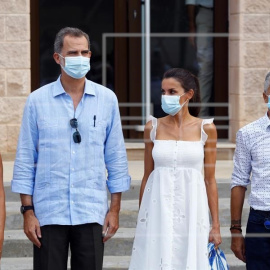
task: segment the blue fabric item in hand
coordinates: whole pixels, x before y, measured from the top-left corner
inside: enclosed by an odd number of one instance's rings
[[[219,248],[215,249],[215,247],[214,243],[210,243],[208,244],[209,262],[209,270],[229,270],[229,265],[228,265],[223,251]]]

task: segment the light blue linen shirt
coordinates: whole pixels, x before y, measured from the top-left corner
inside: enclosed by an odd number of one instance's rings
[[[236,147],[234,158],[234,167],[232,175],[231,188],[238,186],[247,187],[247,185],[251,184],[251,191],[249,197],[249,203],[251,207],[257,210],[268,211],[270,210],[270,121],[266,113],[263,117],[249,124],[242,128],[237,132]]]
[[[130,177],[128,173],[127,159],[122,130],[117,99],[114,93],[110,90],[89,80],[85,80],[85,87],[83,96],[75,111],[72,99],[64,90],[59,77],[57,81],[42,87],[29,95],[25,106],[20,134],[19,138],[12,182],[12,191],[18,193],[32,195],[35,214],[39,221],[41,226],[52,224],[67,225],[73,225],[97,222],[103,225],[108,208],[106,184],[111,193],[124,192],[130,188]],[[78,129],[81,135],[81,144],[74,143],[73,136],[75,129],[70,126],[70,118],[78,118]]]

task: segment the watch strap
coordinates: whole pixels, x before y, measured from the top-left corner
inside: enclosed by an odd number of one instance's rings
[[[22,205],[21,208],[21,212],[23,215],[26,211],[30,210],[34,210],[34,206],[31,205],[25,206]]]

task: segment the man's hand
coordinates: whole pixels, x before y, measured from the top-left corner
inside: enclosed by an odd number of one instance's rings
[[[245,251],[245,244],[243,235],[237,230],[231,230],[232,234],[231,241],[231,249],[237,258],[243,261],[244,262],[246,262]]]
[[[41,247],[41,244],[38,238],[41,238],[41,232],[39,222],[37,218],[35,216],[33,211],[31,210],[29,210],[24,213],[24,232],[31,242],[39,248]]]
[[[115,212],[109,211],[106,216],[104,225],[103,226],[103,241],[104,243],[108,240],[115,234],[119,227],[119,212],[117,211]]]

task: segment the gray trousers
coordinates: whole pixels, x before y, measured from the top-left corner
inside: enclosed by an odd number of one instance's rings
[[[197,37],[196,41],[197,47],[197,58],[199,69],[199,73],[198,75],[200,86],[201,103],[206,103],[210,102],[212,94],[213,80],[213,38],[211,37],[201,36],[203,37]],[[206,33],[213,33],[213,10],[207,8],[199,7],[198,13],[196,17],[196,31],[201,34]],[[202,106],[201,109],[200,116],[209,116],[209,106]]]

